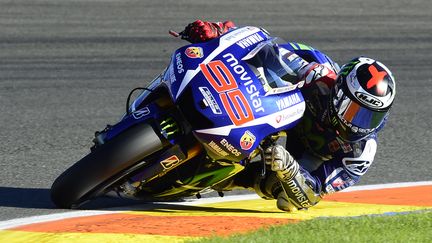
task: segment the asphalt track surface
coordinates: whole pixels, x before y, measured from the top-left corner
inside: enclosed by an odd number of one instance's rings
[[[327,196],[317,205],[307,211],[303,210],[286,213],[277,209],[272,200],[262,200],[258,195],[252,194],[190,200],[186,202],[177,202],[135,205],[122,208],[111,208],[107,210],[82,210],[16,219],[4,221],[0,221],[0,241],[5,242],[59,242],[63,243],[86,242],[183,242],[200,237],[225,236],[241,233],[248,233],[271,226],[296,223],[317,218],[339,217],[378,216],[382,217],[400,214],[432,212],[432,181],[416,183],[398,183],[394,184],[357,186],[344,191]],[[421,229],[425,239],[431,235],[427,225],[422,225]],[[408,242],[412,241],[419,232],[404,235]],[[331,231],[338,227],[329,225],[328,230]]]
[[[57,213],[64,210],[55,209],[49,198],[49,188],[54,179],[64,170],[87,153],[94,131],[101,129],[108,123],[114,123],[124,111],[126,97],[130,89],[145,85],[167,65],[171,53],[186,42],[170,37],[167,33],[168,29],[181,30],[188,23],[199,18],[213,21],[231,19],[239,26],[250,25],[263,27],[274,35],[289,40],[305,43],[323,51],[342,64],[355,56],[366,55],[382,61],[392,70],[397,80],[397,97],[389,122],[379,138],[379,150],[370,171],[362,178],[362,184],[431,180],[432,160],[429,155],[432,136],[430,128],[432,108],[431,52],[432,46],[432,3],[428,0],[368,0],[347,2],[342,0],[272,1],[192,1],[180,0],[165,1],[89,0],[54,0],[12,1],[0,0],[0,199],[0,220],[33,215]]]

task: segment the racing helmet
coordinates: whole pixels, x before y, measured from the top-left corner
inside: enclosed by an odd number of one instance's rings
[[[335,87],[332,90],[330,96],[329,115],[330,121],[336,132],[339,137],[346,141],[357,141],[364,138],[383,127],[387,118],[389,109],[391,108],[395,95],[395,81],[389,69],[380,62],[370,58],[364,57],[358,57],[343,65],[338,73]]]

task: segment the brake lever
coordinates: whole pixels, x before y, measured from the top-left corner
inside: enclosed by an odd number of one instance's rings
[[[173,37],[180,38],[184,40],[189,41],[189,36],[186,35],[185,31],[178,32],[171,30],[169,30],[169,34],[173,36]]]
[[[169,34],[177,38],[180,37],[180,36],[182,32],[179,33],[175,31],[171,30],[169,30]]]

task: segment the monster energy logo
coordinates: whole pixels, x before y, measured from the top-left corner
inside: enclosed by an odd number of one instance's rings
[[[336,116],[333,116],[331,119],[331,123],[334,127],[335,126],[338,124],[338,118],[337,120]]]
[[[351,61],[348,63],[344,65],[343,66],[340,72],[340,74],[344,76],[348,75],[348,74],[354,67],[354,66],[360,62],[361,61],[357,60],[355,61]]]
[[[170,138],[177,133],[181,131],[180,130],[177,124],[173,118],[169,117],[161,122],[160,124],[161,128],[161,131],[164,136],[169,139]]]

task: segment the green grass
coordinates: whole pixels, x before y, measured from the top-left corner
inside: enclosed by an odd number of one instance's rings
[[[391,216],[365,216],[349,218],[319,218],[298,223],[272,227],[266,229],[262,229],[253,233],[235,235],[228,237],[218,237],[204,238],[194,242],[218,242],[248,242],[300,242],[305,243],[314,242],[365,242],[369,243],[376,242],[402,242],[406,243],[417,242],[432,243],[432,211],[423,211],[414,213],[393,215]]]

